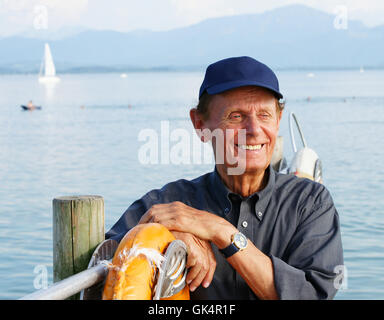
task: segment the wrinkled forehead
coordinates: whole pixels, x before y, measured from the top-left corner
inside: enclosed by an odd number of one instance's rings
[[[222,107],[234,107],[232,106],[243,107],[251,106],[258,107],[268,107],[275,108],[278,100],[272,92],[267,89],[259,87],[253,86],[246,86],[229,90],[219,94],[213,95],[211,103],[213,105],[218,104]]]

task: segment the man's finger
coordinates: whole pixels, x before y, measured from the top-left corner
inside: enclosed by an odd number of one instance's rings
[[[165,204],[155,204],[150,207],[140,219],[138,224],[153,222],[153,220],[156,213],[157,215],[161,213],[167,212],[167,205]]]
[[[207,288],[210,284],[212,281],[216,267],[216,260],[212,250],[209,250],[208,253],[209,265],[209,269],[205,277],[202,282],[203,287]]]
[[[195,266],[197,261],[196,257],[192,254],[189,251],[188,255],[186,267],[189,268],[191,268]]]
[[[186,279],[187,284],[190,284],[190,286],[200,272],[201,270],[201,264],[196,264],[196,265],[190,268],[189,267],[188,273]],[[191,290],[191,287],[190,288]]]
[[[200,269],[200,270],[196,275],[190,284],[190,291],[192,291],[192,292],[199,286],[200,286],[208,271],[208,265],[200,264],[199,263]]]

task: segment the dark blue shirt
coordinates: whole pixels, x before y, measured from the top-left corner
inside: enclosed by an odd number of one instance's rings
[[[163,188],[150,191],[131,205],[105,236],[120,241],[127,231],[136,225],[144,213],[154,204],[180,201],[194,208],[207,211],[223,217],[249,238],[256,247],[271,258],[274,270],[274,279],[276,290],[280,299],[332,299],[337,291],[337,271],[343,264],[343,257],[340,230],[339,217],[330,194],[323,185],[306,179],[284,174],[277,173],[269,166],[267,170],[268,182],[264,189],[245,198],[230,191],[223,183],[216,169],[191,181],[183,179],[166,184]],[[191,299],[257,299],[257,297],[237,272],[226,260],[218,250],[216,246],[211,244],[216,258],[217,265],[213,280],[208,288],[198,287],[191,295]]]

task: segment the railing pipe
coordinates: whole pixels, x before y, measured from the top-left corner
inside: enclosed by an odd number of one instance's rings
[[[42,289],[35,292],[27,295],[21,298],[20,300],[63,300],[68,298],[78,293],[82,290],[90,287],[104,280],[108,272],[108,268],[106,264],[101,263],[96,266],[69,277],[54,284],[46,289]]]

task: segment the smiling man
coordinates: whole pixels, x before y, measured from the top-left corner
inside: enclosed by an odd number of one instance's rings
[[[190,181],[184,179],[169,183],[159,190],[152,190],[132,204],[107,234],[107,238],[120,240],[130,228],[139,223],[156,222],[164,225],[179,239],[183,240],[188,247],[187,276],[192,299],[332,299],[336,293],[338,285],[335,281],[343,261],[339,219],[330,194],[324,186],[304,178],[276,173],[270,164],[283,110],[277,77],[269,67],[250,57],[236,57],[222,60],[212,64],[208,67],[200,89],[198,106],[190,111],[190,116],[195,129],[203,142],[211,141],[215,155],[216,163],[214,171]],[[201,132],[222,132],[222,135],[206,135]]]

